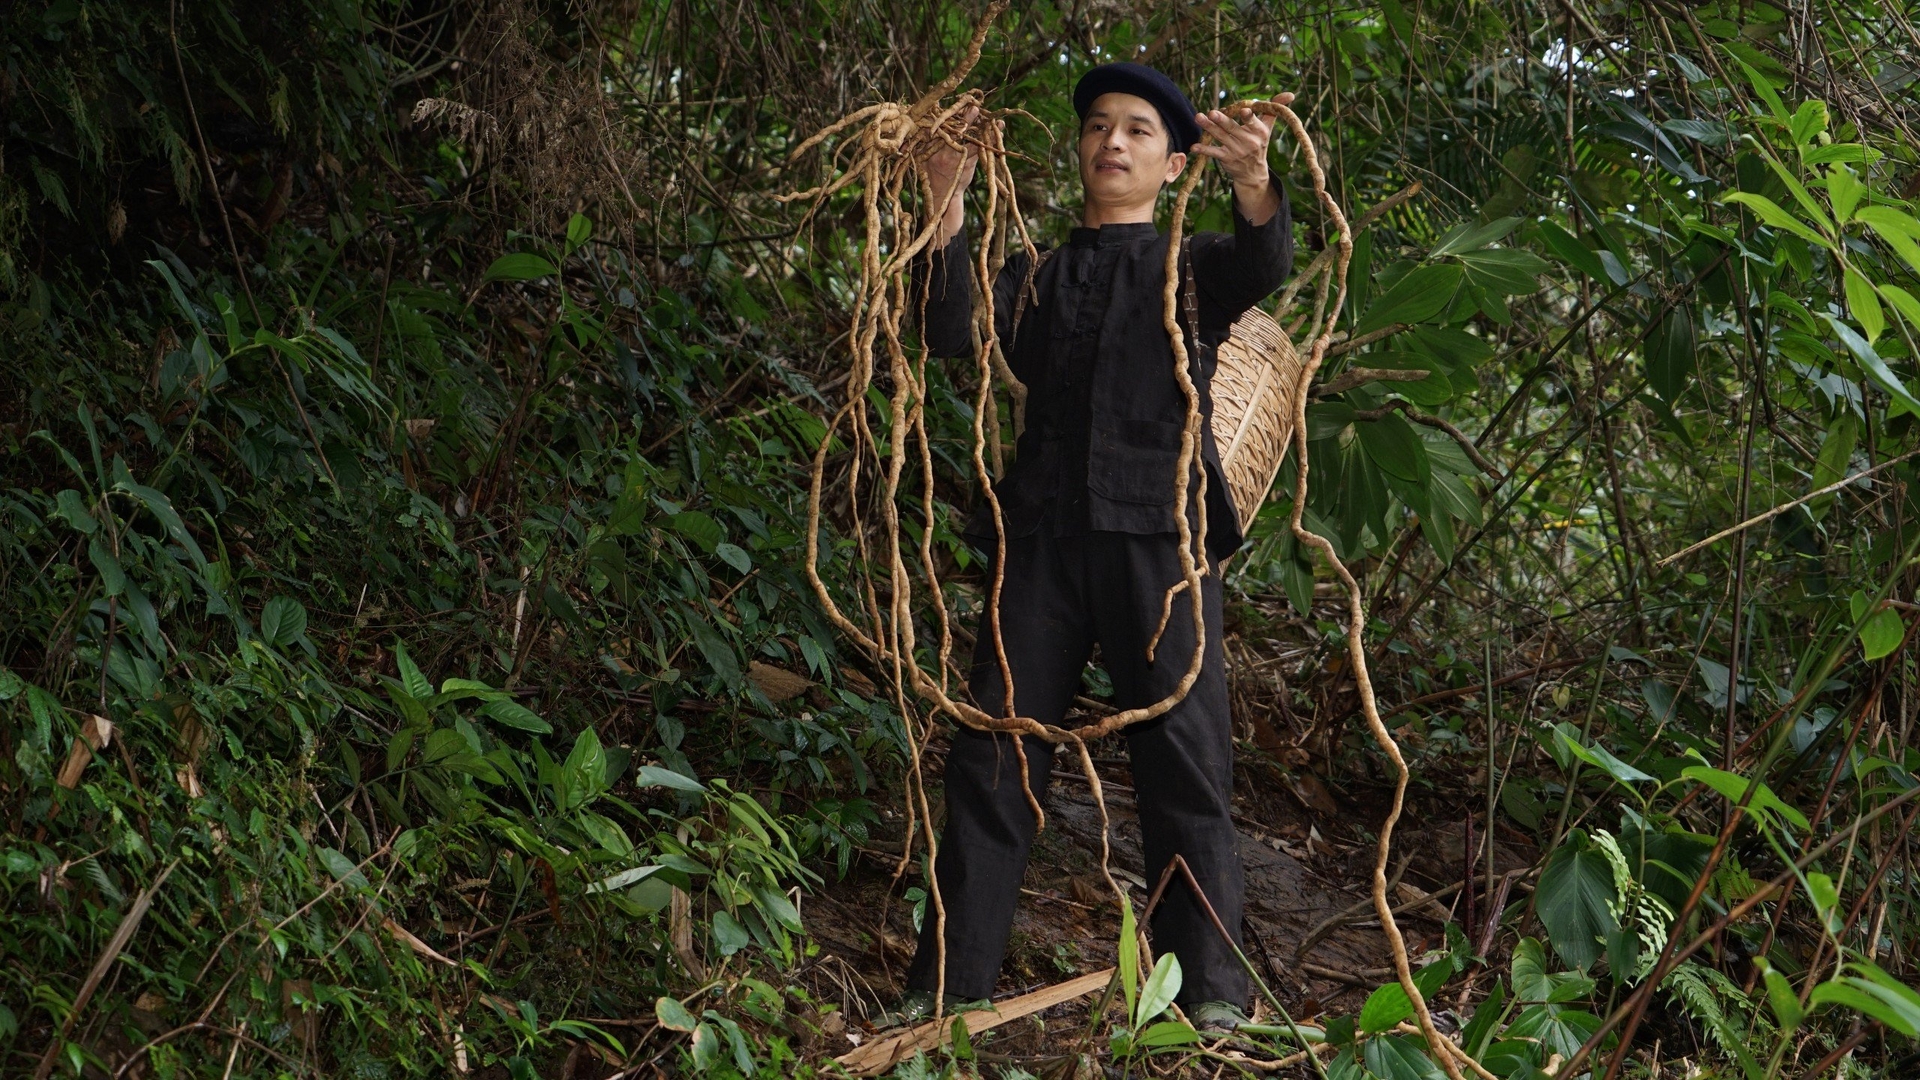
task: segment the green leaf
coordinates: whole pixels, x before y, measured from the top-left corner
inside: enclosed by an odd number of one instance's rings
[[[1504,238],[1523,220],[1517,217],[1503,217],[1481,225],[1469,223],[1458,226],[1442,237],[1429,253],[1429,259],[1481,249]]]
[[[1424,443],[1406,420],[1396,413],[1388,413],[1377,420],[1356,424],[1360,442],[1368,458],[1387,474],[1422,485],[1426,484],[1431,474],[1431,465]]]
[[[70,526],[83,534],[92,535],[99,529],[98,521],[88,512],[78,491],[71,489],[62,489],[56,496],[56,505],[55,514],[67,521]]]
[[[1746,792],[1749,783],[1748,779],[1733,773],[1705,766],[1691,766],[1682,770],[1682,776],[1699,782],[1715,790],[1731,803],[1736,803]],[[1763,781],[1757,785],[1748,807],[1759,816],[1768,819],[1776,813],[1803,831],[1810,827],[1804,814],[1780,799]]]
[[[353,860],[338,850],[328,847],[316,847],[315,850],[333,878],[352,888],[367,888],[370,883]]]
[[[707,514],[699,511],[683,511],[672,515],[667,519],[674,530],[693,542],[703,551],[709,554],[715,553],[719,544],[725,539],[725,531],[717,521]]]
[[[1721,201],[1746,206],[1766,225],[1789,232],[1823,248],[1831,248],[1831,241],[1811,227],[1765,196],[1747,192],[1733,192],[1723,196]]]
[[[1829,166],[1826,172],[1828,193],[1832,211],[1837,221],[1845,222],[1851,218],[1866,190],[1856,175],[1844,164],[1835,163]]]
[[[1912,999],[1912,992],[1903,988],[1895,989],[1877,982],[1848,976],[1835,979],[1815,987],[1810,996],[1810,1005],[1836,1005],[1854,1010],[1871,1019],[1877,1020],[1908,1037],[1920,1034],[1920,1002]]]
[[[1880,659],[1892,653],[1905,637],[1906,628],[1899,614],[1891,608],[1882,608],[1874,613],[1861,624],[1859,631],[1863,658],[1869,661]]]
[[[1418,267],[1405,276],[1370,306],[1353,331],[1356,336],[1399,323],[1415,323],[1429,319],[1443,311],[1451,301],[1463,276],[1463,268],[1456,264],[1445,263]]]
[[[1796,143],[1804,146],[1814,143],[1818,135],[1826,131],[1829,123],[1829,113],[1826,103],[1817,99],[1811,99],[1802,103],[1792,116],[1789,122],[1790,133]]]
[[[1123,902],[1121,935],[1118,947],[1118,965],[1127,1008],[1126,1015],[1130,1017],[1134,1014],[1138,993],[1139,948],[1137,924],[1129,899]]]
[[[96,535],[88,540],[88,557],[101,577],[103,594],[109,598],[124,595],[127,589],[127,580],[122,565],[103,541],[103,537]]]
[[[1140,1029],[1149,1021],[1166,1011],[1177,995],[1182,983],[1182,974],[1178,956],[1170,952],[1161,956],[1147,979],[1133,1015],[1133,1026]]]
[[[418,700],[429,698],[434,694],[431,683],[422,673],[412,660],[403,642],[396,641],[394,649],[394,659],[401,678],[401,686],[407,694]]]
[[[751,945],[751,934],[734,916],[722,910],[715,915],[712,927],[714,941],[723,956],[730,956]]]
[[[1766,105],[1774,118],[1784,124],[1789,122],[1789,114],[1771,82],[1750,64],[1729,49],[1730,57],[1737,63],[1747,76],[1752,87]]]
[[[1423,1043],[1410,1036],[1379,1036],[1366,1041],[1362,1047],[1362,1058],[1369,1072],[1383,1080],[1444,1080],[1446,1074],[1428,1057]]]
[[[1920,273],[1920,238],[1920,223],[1911,216],[1890,207],[1880,206],[1868,206],[1857,210],[1855,220],[1864,222],[1916,272]]]
[[[720,1062],[721,1046],[721,1036],[712,1024],[701,1021],[693,1030],[690,1049],[695,1069],[701,1074],[709,1073]],[[521,1080],[517,1077],[513,1080]]]
[[[1913,397],[1902,382],[1887,366],[1884,361],[1866,341],[1845,322],[1823,311],[1821,315],[1828,323],[1871,380],[1915,414],[1920,416],[1920,401]]]
[[[1561,722],[1555,725],[1555,737],[1569,753],[1587,763],[1601,769],[1616,780],[1625,783],[1656,780],[1656,778],[1619,759],[1597,743],[1590,747],[1581,742],[1578,730],[1569,723]]]
[[[1772,967],[1764,957],[1756,957],[1753,962],[1763,973],[1768,999],[1783,1032],[1790,1032],[1799,1026],[1804,1018],[1804,1011],[1787,978]]]
[[[1811,484],[1812,490],[1818,490],[1839,481],[1848,475],[1859,432],[1859,420],[1851,410],[1843,409],[1829,427],[1822,443],[1812,474]],[[1832,494],[1814,500],[1808,504],[1816,519],[1822,517],[1835,498]]]
[[[1529,295],[1539,288],[1538,277],[1552,268],[1549,263],[1530,253],[1512,249],[1495,249],[1479,252],[1465,252],[1457,256],[1464,265],[1467,283],[1492,293],[1503,295]]]
[[[557,275],[557,269],[552,262],[541,256],[530,253],[512,253],[498,257],[488,268],[483,275],[484,282],[532,280]]]
[[[1873,284],[1850,266],[1843,269],[1844,289],[1849,313],[1861,326],[1867,342],[1876,341],[1885,328],[1885,316]]]
[[[1597,254],[1559,225],[1551,221],[1541,221],[1538,226],[1542,238],[1553,253],[1565,262],[1597,282],[1605,282],[1609,279]]]
[[[1584,834],[1576,830],[1565,844],[1554,851],[1540,877],[1536,893],[1537,912],[1558,955],[1572,967],[1584,970],[1601,956],[1601,942],[1619,925],[1612,908],[1620,902],[1609,861],[1586,842]],[[1516,992],[1519,988],[1519,977],[1516,970]]]
[[[504,726],[538,734],[548,733],[553,730],[551,724],[525,707],[509,699],[489,700],[478,709],[479,713]]]
[[[638,768],[635,783],[636,787],[664,787],[675,790],[693,793],[702,793],[707,789],[701,782],[677,772],[659,766],[643,765]]]
[[[1134,1046],[1142,1048],[1160,1048],[1193,1044],[1199,1041],[1199,1035],[1190,1025],[1177,1021],[1163,1021],[1152,1025],[1143,1030],[1134,1041]]]
[[[1482,1058],[1493,1033],[1496,1024],[1504,1013],[1506,1002],[1506,991],[1504,983],[1497,979],[1488,997],[1477,1006],[1461,1034],[1460,1045],[1471,1056],[1477,1060]],[[1533,942],[1537,951],[1539,943]]]
[[[1920,300],[1903,288],[1896,285],[1887,284],[1879,286],[1880,295],[1893,306],[1898,314],[1912,328],[1920,331]]]
[[[714,553],[725,562],[741,573],[749,573],[752,569],[752,560],[746,551],[738,546],[731,543],[723,542],[716,545]]]
[[[1693,315],[1690,307],[1682,304],[1671,309],[1655,328],[1645,344],[1646,375],[1650,386],[1663,401],[1671,403],[1684,391],[1695,370],[1697,349]]]
[[[583,807],[605,790],[606,758],[605,751],[594,729],[586,726],[577,737],[573,747],[558,773],[554,787],[557,808],[564,811]]]
[[[569,253],[586,244],[591,237],[593,230],[593,225],[590,219],[583,214],[576,213],[570,218],[567,228],[566,242]]]
[[[295,643],[307,630],[307,616],[303,606],[295,599],[285,596],[276,596],[268,601],[263,609],[261,619],[261,635],[270,645],[283,646]]]

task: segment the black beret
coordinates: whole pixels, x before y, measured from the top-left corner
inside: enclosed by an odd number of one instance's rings
[[[1201,138],[1201,132],[1194,118],[1197,111],[1183,92],[1168,76],[1149,66],[1127,61],[1096,66],[1082,76],[1074,90],[1073,103],[1082,124],[1095,99],[1106,93],[1125,93],[1142,98],[1154,105],[1169,135],[1170,152],[1187,153]]]

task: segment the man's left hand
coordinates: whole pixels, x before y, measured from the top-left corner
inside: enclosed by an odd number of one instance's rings
[[[1278,200],[1270,190],[1267,150],[1274,128],[1266,118],[1248,109],[1240,109],[1233,116],[1222,110],[1196,114],[1196,121],[1206,135],[1212,135],[1217,144],[1202,142],[1192,148],[1191,154],[1213,158],[1233,184],[1241,212],[1254,224],[1263,224],[1278,208]],[[1289,104],[1294,98],[1293,93],[1281,93],[1271,99],[1280,104]]]

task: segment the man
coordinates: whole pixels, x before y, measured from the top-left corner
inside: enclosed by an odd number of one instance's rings
[[[1225,338],[1233,319],[1278,288],[1292,268],[1288,198],[1267,169],[1268,123],[1249,112],[1198,114],[1170,78],[1141,64],[1094,67],[1075,87],[1084,224],[1033,273],[1033,289],[1016,332],[1012,318],[1031,264],[1024,252],[1010,257],[994,286],[996,330],[1028,395],[1016,461],[996,488],[1005,521],[1006,551],[1000,625],[1017,714],[1053,724],[1062,720],[1096,644],[1122,707],[1148,705],[1166,696],[1188,670],[1195,642],[1187,601],[1180,602],[1148,661],[1168,589],[1180,580],[1173,485],[1187,407],[1162,321],[1167,237],[1153,225],[1158,197],[1196,155],[1213,158],[1234,186],[1234,233],[1195,235],[1187,262],[1197,290],[1200,340],[1210,346]],[[1204,667],[1186,698],[1166,715],[1126,729],[1150,882],[1182,854],[1223,923],[1238,938],[1242,911],[1242,871],[1231,813],[1231,735],[1221,639],[1221,591],[1216,567],[1204,579]],[[1036,826],[1019,779],[1012,737],[961,727],[954,736],[945,771],[946,826],[935,870],[946,908],[946,1004],[992,996]],[[1184,978],[1179,1000],[1198,1024],[1225,1031],[1244,1021],[1247,976],[1189,888],[1173,884],[1150,924],[1155,951],[1179,956]],[[974,157],[947,150],[927,162],[932,191],[951,192],[926,278],[924,337],[937,356],[971,355],[971,306],[962,195],[974,169]],[[1210,431],[1203,426],[1208,499],[1206,553],[1217,562],[1242,542]],[[933,1012],[937,962],[936,921],[928,912],[897,1019],[914,1020]],[[981,709],[1005,716],[1006,689],[990,626],[982,617],[973,662],[970,690]],[[1029,738],[1024,746],[1035,796],[1044,793],[1053,760],[1052,746]],[[981,508],[965,532],[988,553],[997,548],[990,510]],[[1190,363],[1205,410],[1212,351],[1201,347]]]

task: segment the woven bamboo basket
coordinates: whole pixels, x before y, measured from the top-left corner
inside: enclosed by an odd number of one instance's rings
[[[1211,383],[1213,434],[1242,533],[1251,525],[1273,484],[1293,436],[1296,391],[1303,362],[1282,327],[1258,307],[1249,309],[1233,325],[1228,339],[1220,344]]]

